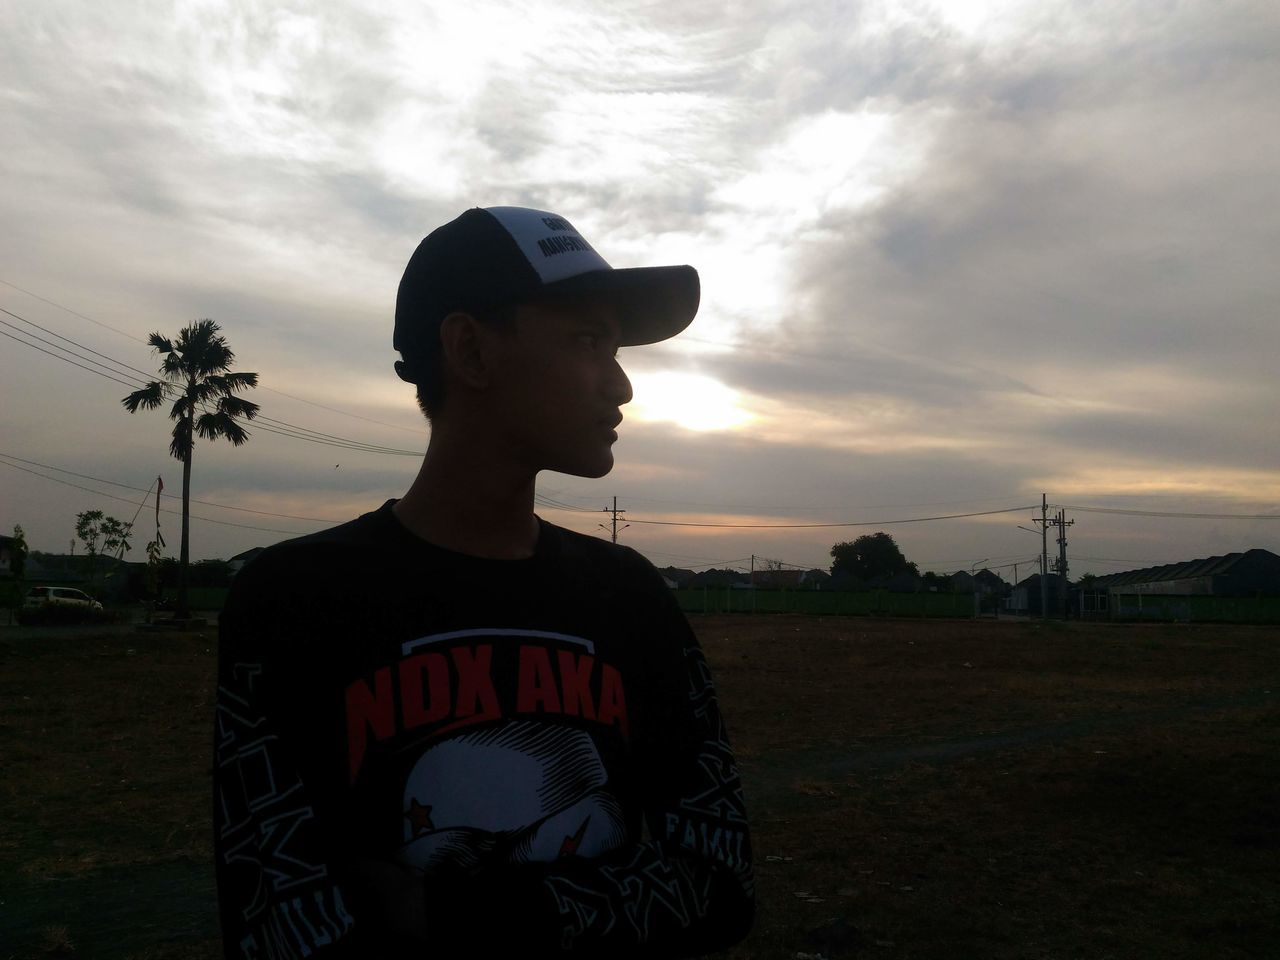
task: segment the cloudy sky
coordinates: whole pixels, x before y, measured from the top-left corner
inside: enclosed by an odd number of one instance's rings
[[[703,310],[685,337],[620,354],[635,386],[612,475],[597,482],[545,473],[538,487],[546,519],[595,533],[614,495],[630,524],[619,536],[659,564],[748,566],[750,555],[825,568],[831,543],[885,529],[924,570],[1018,563],[1023,577],[1040,543],[1025,531],[1042,498],[1068,507],[1072,576],[1280,544],[1280,520],[1237,518],[1280,515],[1280,429],[1277,425],[1280,279],[1280,7],[1268,0],[903,0],[706,3],[695,0],[578,0],[409,4],[7,0],[0,12],[0,452],[0,531],[21,523],[34,549],[67,550],[78,511],[96,508],[128,520],[157,474],[178,494],[182,468],[165,454],[169,424],[161,412],[127,415],[118,401],[130,388],[100,375],[109,357],[120,380],[156,369],[144,338],[206,316],[221,324],[243,369],[260,373],[263,422],[248,445],[200,444],[194,464],[193,557],[220,557],[349,518],[405,491],[428,438],[410,391],[392,372],[391,318],[398,275],[421,235],[472,205],[530,205],[566,215],[615,266],[692,262],[703,276]],[[902,524],[890,521],[1011,509],[1015,512]],[[358,442],[340,447],[284,435],[303,432]],[[175,552],[179,518],[161,514]]]

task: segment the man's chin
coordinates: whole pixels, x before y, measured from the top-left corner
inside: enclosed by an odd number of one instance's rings
[[[602,454],[591,457],[574,458],[570,461],[548,468],[556,472],[588,479],[596,479],[604,477],[613,470],[614,462],[612,451],[606,451]]]

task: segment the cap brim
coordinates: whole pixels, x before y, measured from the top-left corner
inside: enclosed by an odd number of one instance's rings
[[[605,298],[619,307],[622,327],[621,347],[655,343],[677,335],[691,323],[698,309],[700,298],[700,283],[697,271],[692,266],[681,265],[592,271],[545,285],[540,293],[551,298],[595,296]]]

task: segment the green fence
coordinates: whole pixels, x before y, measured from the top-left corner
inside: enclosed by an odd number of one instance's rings
[[[917,593],[913,594],[878,591],[859,593],[831,591],[786,591],[695,587],[674,591],[680,605],[686,613],[793,613],[841,616],[956,617],[971,617],[975,611],[972,594]]]
[[[1280,597],[1251,597],[1171,596],[1144,594],[1112,594],[1109,598],[1109,618],[1115,620],[1210,622],[1268,623],[1280,622]]]

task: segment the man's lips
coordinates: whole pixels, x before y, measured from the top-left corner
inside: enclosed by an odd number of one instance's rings
[[[615,428],[622,422],[623,416],[619,413],[599,421],[600,426],[606,430],[613,440],[617,440],[618,436]]]

